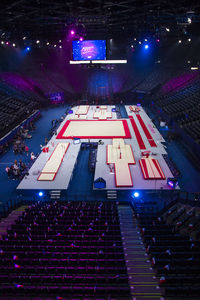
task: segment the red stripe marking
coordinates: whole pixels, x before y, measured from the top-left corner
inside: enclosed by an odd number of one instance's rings
[[[157,147],[157,146],[148,130],[148,129],[145,124],[143,120],[139,114],[136,115],[143,130],[148,140],[150,145],[152,146],[150,147]]]
[[[134,132],[138,142],[138,144],[141,150],[142,150],[146,149],[145,145],[139,131],[136,123],[135,122],[135,121],[132,116],[129,116],[130,121],[132,125]]]
[[[144,179],[148,179],[149,178],[148,171],[145,160],[144,159],[140,159],[142,160],[139,160],[140,165],[143,175]]]
[[[149,177],[148,169],[147,168],[145,159],[140,159],[139,161],[140,165],[143,175],[144,179],[154,180],[157,179],[157,180],[159,179],[161,180],[166,178],[160,166],[158,161],[155,159],[151,159],[151,160],[155,166],[160,175],[160,177],[156,177],[152,178]],[[151,167],[152,169],[152,166]],[[153,169],[152,170],[153,172]]]
[[[152,159],[151,158],[147,158],[147,159],[149,163],[150,168],[153,174],[153,178],[156,178],[153,168],[152,163],[151,164]],[[145,161],[146,161],[146,160],[145,159]]]
[[[152,159],[152,161],[154,164],[156,168],[160,175],[161,179],[165,179],[166,178],[161,168],[159,163],[156,159]]]

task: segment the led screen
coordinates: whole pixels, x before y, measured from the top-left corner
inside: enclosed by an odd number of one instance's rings
[[[106,41],[104,40],[87,40],[83,41],[74,41],[72,42],[73,60],[105,60],[106,58]]]

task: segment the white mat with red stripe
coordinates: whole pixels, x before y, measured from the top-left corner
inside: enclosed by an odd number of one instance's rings
[[[80,106],[79,106],[76,112],[76,115],[87,115],[89,109],[89,105],[82,105]]]
[[[132,187],[133,183],[131,174],[129,166],[131,164],[135,164],[135,161],[131,145],[127,145],[125,144],[123,139],[113,139],[113,145],[107,145],[107,164],[114,164],[115,174],[115,182],[117,187]]]
[[[55,148],[53,152],[46,163],[39,176],[37,180],[40,181],[53,181],[58,171],[69,146],[70,143],[58,143]]]
[[[107,106],[100,106],[99,110],[96,110],[94,113],[93,117],[94,119],[105,120],[109,118],[112,118],[112,113],[111,111],[107,111]]]
[[[140,165],[143,175],[144,179],[164,179],[166,178],[163,172],[157,159],[151,158],[153,157],[149,157],[147,158],[143,158],[139,160]]]

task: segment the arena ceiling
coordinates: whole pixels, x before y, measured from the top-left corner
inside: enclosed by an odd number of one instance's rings
[[[97,34],[102,34],[111,37],[120,33],[124,35],[133,35],[141,32],[162,33],[163,28],[171,26],[172,33],[190,25],[190,30],[200,22],[200,0],[109,0],[20,0],[0,0],[0,38],[20,38],[24,35],[30,39],[48,39],[63,38],[69,28],[75,25],[81,32],[88,35]],[[192,20],[192,24],[187,24],[188,17]]]

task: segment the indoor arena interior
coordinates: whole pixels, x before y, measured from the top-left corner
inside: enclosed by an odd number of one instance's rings
[[[200,2],[195,0],[148,0],[75,0],[1,0],[0,6],[0,300],[185,300],[200,300],[200,36]]]

